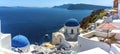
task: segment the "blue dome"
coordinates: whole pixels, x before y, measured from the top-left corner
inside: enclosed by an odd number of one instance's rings
[[[19,48],[24,47],[30,44],[29,40],[27,39],[28,38],[22,35],[18,35],[14,37],[13,36],[12,43],[12,47]]]
[[[70,27],[74,26],[78,26],[79,24],[79,22],[75,19],[69,19],[65,24],[65,26],[70,26]]]

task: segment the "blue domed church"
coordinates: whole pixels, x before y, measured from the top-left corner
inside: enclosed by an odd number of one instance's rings
[[[21,51],[25,52],[29,51],[29,47],[30,43],[28,39],[26,39],[28,38],[23,35],[16,35],[16,36],[12,38],[12,47],[18,49],[23,50]]]
[[[79,33],[80,27],[80,25],[77,19],[72,18],[72,19],[67,20],[64,25],[64,34],[66,38],[66,40],[71,41],[77,41],[77,37],[80,32]]]

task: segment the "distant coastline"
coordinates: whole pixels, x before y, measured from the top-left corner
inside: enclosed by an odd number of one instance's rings
[[[108,9],[113,7],[107,6],[101,6],[97,5],[85,4],[63,4],[65,5],[57,6],[52,7],[55,8],[62,8],[70,10],[93,10],[104,9],[108,8]]]

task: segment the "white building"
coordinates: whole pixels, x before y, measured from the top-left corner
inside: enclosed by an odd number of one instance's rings
[[[3,34],[1,31],[1,19],[0,22],[0,47],[11,50],[11,34]]]

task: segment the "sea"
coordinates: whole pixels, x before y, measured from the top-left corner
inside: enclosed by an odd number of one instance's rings
[[[0,17],[2,24],[2,29],[1,27],[2,33],[10,33],[12,36],[12,38],[17,35],[22,35],[26,36],[29,40],[31,44],[37,43],[40,44],[44,42],[50,41],[52,36],[52,33],[55,32],[56,32],[63,27],[65,23],[68,19],[73,18],[77,19],[79,22],[82,21],[83,18],[89,15],[91,15],[89,14],[93,11],[91,10],[69,10],[65,9],[53,8],[40,8],[32,7],[34,8],[29,7],[31,8],[19,7],[11,7],[7,8],[0,8]],[[49,38],[47,37],[46,39],[45,34],[48,34]]]

